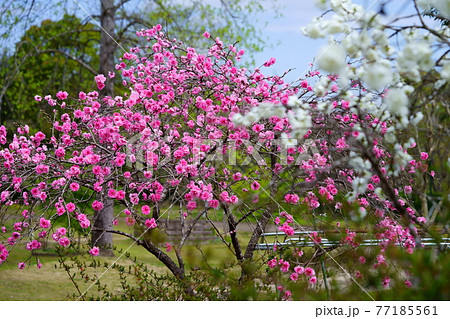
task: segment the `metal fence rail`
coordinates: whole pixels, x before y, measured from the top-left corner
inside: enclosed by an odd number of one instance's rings
[[[312,241],[309,235],[313,233],[322,234],[326,232],[322,231],[303,231],[301,232],[295,232],[293,236],[286,238],[287,236],[283,233],[264,233],[260,236],[262,241],[266,241],[266,237],[272,237],[276,236],[285,237],[284,242],[272,242],[274,243],[262,242],[257,244],[256,247],[257,250],[273,250],[275,246],[279,248],[291,246],[300,247],[316,247],[318,246],[323,248],[336,247],[342,246],[344,244],[341,241],[329,240],[325,238],[321,238],[321,243],[316,243]],[[359,246],[374,246],[378,245],[384,241],[383,239],[365,239],[359,242]],[[421,239],[423,247],[430,247],[439,246],[433,238],[423,238]],[[439,244],[447,249],[450,245],[450,238],[444,237]],[[401,246],[401,243],[397,244]]]

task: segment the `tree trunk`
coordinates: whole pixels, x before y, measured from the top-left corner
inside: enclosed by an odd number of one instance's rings
[[[114,216],[113,211],[114,205],[113,201],[105,196],[99,195],[96,199],[104,203],[104,208],[100,211],[96,212],[94,218],[94,223],[91,238],[91,245],[99,247],[101,256],[114,256],[112,248],[112,243],[113,235],[111,232],[107,232],[107,230],[112,230],[113,220]],[[106,191],[104,191],[103,195],[106,195]]]
[[[108,77],[108,72],[114,72],[114,54],[116,47],[114,39],[115,17],[115,13],[114,0],[101,0],[101,13],[100,22],[102,27],[100,41],[100,64],[99,73],[104,75],[107,79],[105,86],[101,92],[101,96],[113,96],[114,92],[113,80]],[[91,244],[100,248],[100,254],[104,256],[113,256],[114,254],[112,248],[112,234],[104,231],[112,229],[112,225],[114,217],[114,204],[113,200],[107,197],[105,192],[101,199],[104,204],[104,208],[94,216],[94,229],[92,232]]]
[[[115,13],[116,9],[114,6],[114,0],[101,0],[101,15],[100,19],[102,30],[101,29],[100,46],[100,55],[99,60],[100,64],[99,73],[104,75],[107,79],[104,89],[102,91],[102,95],[107,96],[113,96],[114,90],[113,80],[108,78],[108,72],[112,72],[115,70],[114,55],[116,48],[116,44],[114,40],[115,17]]]

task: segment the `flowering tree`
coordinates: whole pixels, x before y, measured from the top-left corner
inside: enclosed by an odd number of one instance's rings
[[[345,31],[352,19],[359,23],[355,31],[348,30],[341,44],[335,43],[319,57],[319,66],[332,75],[324,75],[314,69],[296,85],[285,83],[281,77],[265,77],[260,68],[251,72],[235,65],[244,54],[232,45],[226,46],[217,37],[207,54],[199,54],[196,50],[166,36],[159,26],[137,32],[144,44],[127,52],[116,66],[128,93],[123,96],[99,98],[98,91],[80,94],[74,99],[61,90],[55,96],[35,97],[36,101],[56,107],[52,137],[39,132],[30,136],[27,127],[20,127],[10,143],[3,127],[0,131],[0,142],[5,146],[0,152],[2,184],[0,217],[4,224],[0,260],[5,263],[13,247],[24,241],[28,250],[38,250],[48,236],[64,251],[74,242],[74,230],[98,231],[126,236],[155,256],[181,281],[187,280],[183,250],[196,223],[203,218],[210,222],[218,238],[232,252],[241,271],[240,281],[255,279],[256,250],[265,230],[273,224],[286,239],[295,239],[295,230],[309,230],[306,240],[313,249],[301,249],[295,245],[287,252],[281,249],[288,241],[275,246],[261,258],[268,269],[267,284],[276,286],[282,298],[289,299],[292,294],[288,286],[302,282],[311,287],[320,281],[329,287],[322,256],[338,263],[339,256],[352,255],[364,265],[366,258],[359,249],[366,239],[379,239],[372,267],[383,274],[387,274],[388,249],[399,249],[411,254],[421,246],[421,237],[430,230],[427,220],[412,200],[415,179],[426,173],[428,154],[417,149],[416,142],[401,135],[408,125],[418,125],[422,116],[410,103],[415,91],[408,81],[420,82],[432,69],[440,79],[437,91],[447,86],[449,65],[445,54],[434,60],[430,44],[421,43],[423,53],[412,67],[402,68],[409,43],[396,55],[389,44],[387,31],[396,29],[382,24],[377,14],[366,12],[347,1],[330,1],[331,8],[337,14],[330,20],[318,20],[304,30],[313,37]],[[184,231],[179,242],[160,245],[144,234],[162,226],[159,220],[167,216],[180,222]],[[111,226],[99,228],[94,223],[108,200],[120,208]],[[439,45],[449,44],[445,27],[436,30],[423,26],[430,39]],[[246,242],[236,228],[247,221],[254,226]],[[109,80],[101,74],[94,78],[100,92]],[[224,219],[228,227],[225,233],[215,225],[218,216]],[[99,248],[94,241],[88,249],[92,256],[98,255]],[[125,231],[115,226],[122,218],[130,228]],[[385,275],[381,284],[387,288],[391,279]],[[324,248],[323,241],[334,239],[335,244]],[[276,60],[272,58],[262,67],[270,67]],[[137,235],[131,226],[136,226],[143,231]],[[22,269],[31,259],[18,264]],[[347,275],[352,270],[339,266]],[[410,27],[403,34],[410,38]],[[411,281],[405,277],[405,284],[410,287]],[[322,276],[318,273],[321,260]],[[175,256],[167,254],[173,248]]]

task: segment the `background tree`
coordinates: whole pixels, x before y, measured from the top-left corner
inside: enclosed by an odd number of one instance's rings
[[[80,89],[92,86],[92,78],[98,71],[95,66],[99,65],[98,50],[99,33],[92,24],[88,23],[83,25],[77,17],[65,15],[62,20],[56,21],[46,20],[41,22],[40,26],[31,26],[16,45],[15,54],[5,59],[5,66],[1,69],[5,80],[10,82],[5,86],[6,90],[2,102],[2,121],[9,130],[14,131],[16,123],[21,123],[29,125],[33,131],[40,130],[49,133],[51,124],[48,118],[52,116],[52,109],[49,105],[44,109],[37,108],[29,103],[29,97],[35,95],[39,92],[44,95],[50,94],[62,86],[72,96],[78,93]]]

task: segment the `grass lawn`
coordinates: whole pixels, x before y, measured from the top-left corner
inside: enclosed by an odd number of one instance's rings
[[[0,300],[75,300],[74,294],[78,292],[64,269],[59,266],[57,255],[47,254],[37,256],[42,264],[42,268],[37,270],[35,256],[30,260],[30,264],[23,270],[17,269],[17,264],[29,258],[29,252],[22,246],[16,246],[12,252],[7,262],[0,266]],[[186,245],[183,249],[184,262],[192,267],[204,266],[204,257],[208,258],[208,264],[214,266],[228,262],[235,258],[222,242],[210,242],[202,245],[202,252],[193,245]],[[125,250],[149,268],[159,274],[169,273],[167,268],[155,257],[140,246],[134,245],[132,240],[115,234],[114,243],[117,249]],[[102,285],[107,285],[110,292],[120,288],[119,277],[117,271],[113,269],[106,271],[103,267],[96,269],[92,267],[87,272],[92,275],[96,272],[98,276],[102,275],[101,280]],[[94,257],[96,260],[110,264],[114,262],[126,266],[133,263],[116,251],[116,257]],[[93,282],[86,282],[80,278],[76,277],[76,281],[79,285],[80,291],[84,292]],[[93,287],[87,292],[87,296],[97,292],[97,288]],[[176,261],[174,251],[167,253]],[[84,260],[91,261],[93,257],[88,256]]]

